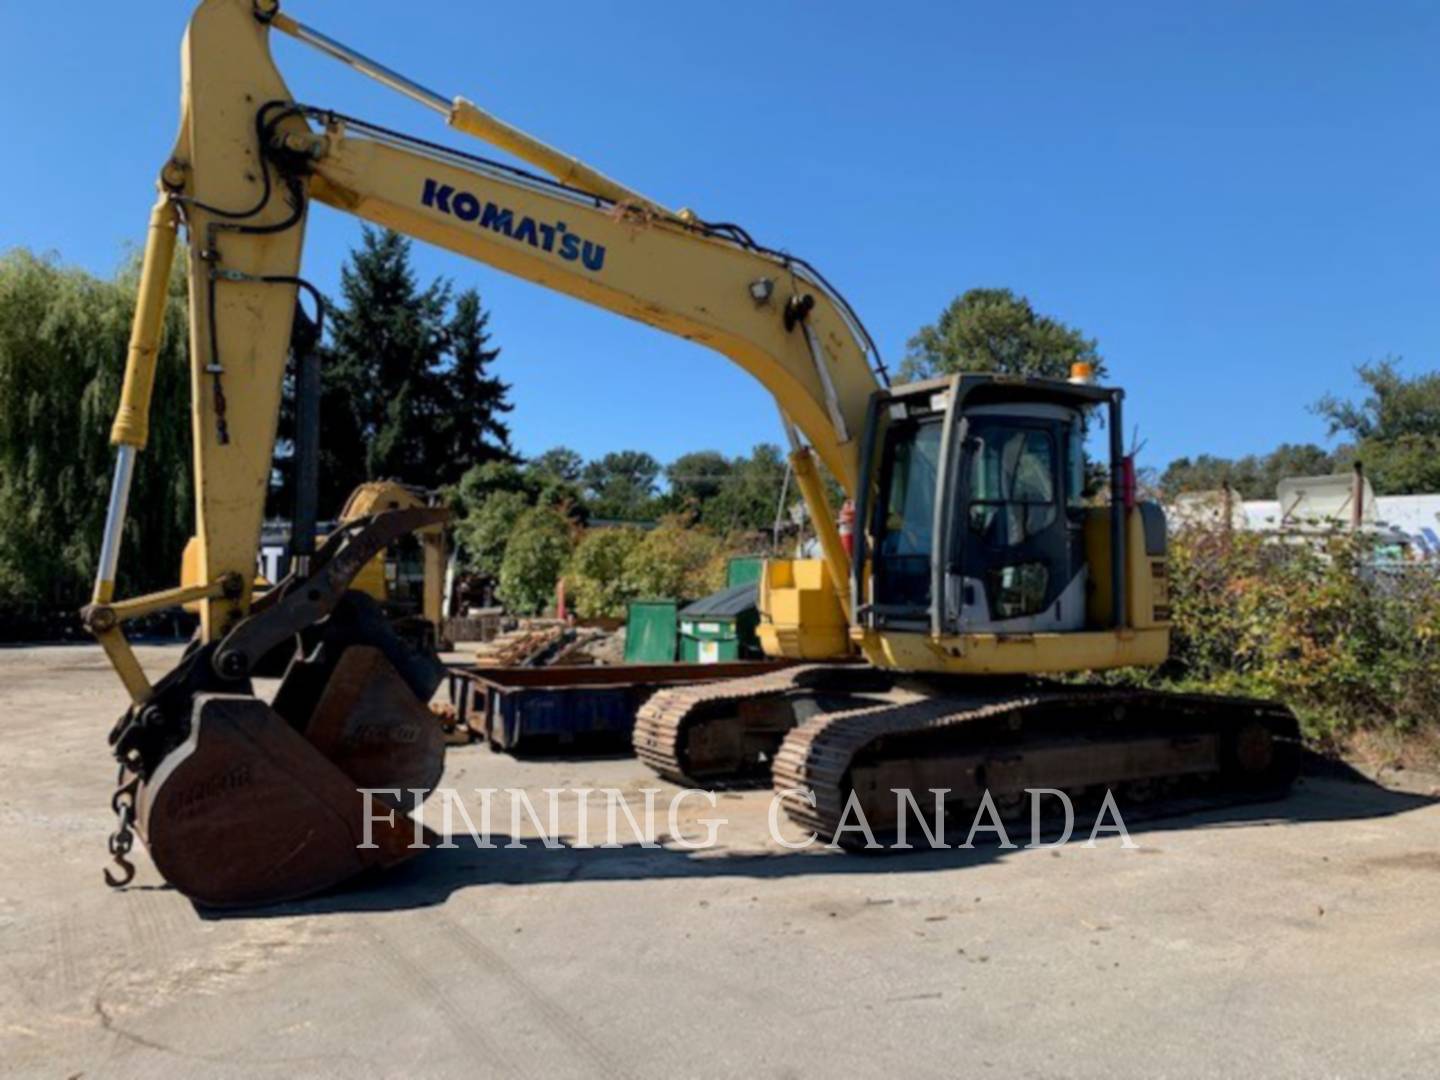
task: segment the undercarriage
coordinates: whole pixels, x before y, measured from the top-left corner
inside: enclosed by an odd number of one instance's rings
[[[1158,809],[1184,793],[1224,800],[1269,797],[1286,791],[1298,772],[1301,755],[1298,721],[1286,706],[1264,700],[1176,693],[1036,679],[948,679],[888,673],[860,665],[807,665],[747,680],[659,691],[638,714],[634,744],[638,756],[666,779],[699,787],[773,785],[790,819],[828,840],[858,813],[876,836],[895,832],[902,814],[932,806],[936,790],[947,814],[976,809],[987,797],[1001,816],[1024,811],[1032,789],[1051,789],[1080,804],[1111,794],[1117,805]],[[845,829],[842,844],[858,837]]]

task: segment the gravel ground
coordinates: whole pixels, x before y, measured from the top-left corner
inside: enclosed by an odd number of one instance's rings
[[[430,851],[384,879],[315,900],[243,916],[207,917],[162,884],[142,854],[134,886],[117,893],[101,884],[112,768],[103,739],[124,700],[97,647],[0,649],[5,748],[0,804],[6,846],[0,883],[0,1075],[53,1077],[199,1075],[271,1077],[324,1075],[554,1077],[868,1076],[1187,1077],[1435,1076],[1440,1070],[1440,811],[1432,777],[1386,778],[1384,786],[1331,769],[1309,774],[1285,802],[1212,811],[1135,826],[1131,851],[1109,836],[1092,848],[949,851],[872,857],[785,851],[769,833],[765,792],[722,795],[713,811],[691,799],[675,824],[692,836],[700,818],[726,817],[717,849],[574,847],[579,812],[562,800],[560,826],[572,843],[479,850],[463,835],[455,849]],[[516,761],[474,745],[450,751],[445,783],[467,792],[479,787],[526,789],[543,809],[545,787],[660,788],[662,805],[674,792],[631,759]],[[168,669],[179,653],[171,647],[140,650],[152,673]],[[509,840],[508,814],[496,812],[496,844]]]

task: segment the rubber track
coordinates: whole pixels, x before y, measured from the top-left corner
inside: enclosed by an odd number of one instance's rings
[[[1298,726],[1291,711],[1271,701],[1137,690],[1057,686],[1023,691],[997,699],[951,695],[921,698],[909,704],[883,705],[814,717],[792,730],[785,738],[772,766],[774,789],[792,820],[822,837],[834,836],[849,796],[848,772],[854,759],[877,739],[959,728],[1013,712],[1023,725],[1026,712],[1073,706],[1137,706],[1210,714],[1212,729],[1222,732],[1234,718],[1266,720],[1279,737],[1287,741],[1298,738]],[[813,792],[815,806],[794,789]]]
[[[706,785],[686,775],[683,760],[683,737],[688,726],[696,720],[702,707],[708,712],[711,706],[733,703],[784,693],[797,687],[809,672],[823,670],[826,665],[796,666],[745,678],[662,689],[653,694],[637,713],[632,739],[633,747],[637,757],[664,778],[676,783]]]

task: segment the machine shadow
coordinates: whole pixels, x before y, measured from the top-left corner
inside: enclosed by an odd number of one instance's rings
[[[492,832],[493,849],[479,849],[468,834],[455,834],[453,848],[433,848],[394,870],[358,879],[344,888],[305,900],[250,911],[199,911],[205,919],[241,919],[416,909],[444,903],[453,892],[472,887],[603,881],[741,878],[759,880],[804,876],[859,875],[947,871],[982,865],[1026,853],[1030,838],[1028,820],[1011,828],[1012,847],[1003,847],[990,832],[977,837],[976,847],[848,854],[818,846],[808,851],[763,852],[689,851],[670,846],[648,847],[633,841],[618,847],[545,846],[537,837],[524,838],[516,848],[509,834]],[[1346,765],[1314,761],[1291,793],[1282,799],[1219,806],[1177,803],[1147,814],[1126,810],[1125,821],[1142,848],[1158,834],[1259,824],[1300,824],[1386,818],[1440,803],[1440,797],[1407,793],[1382,787]],[[1094,817],[1078,811],[1075,832],[1067,846],[1077,846],[1087,840]],[[962,842],[969,823],[946,826],[951,842]],[[1051,827],[1041,839],[1059,839],[1059,830]]]

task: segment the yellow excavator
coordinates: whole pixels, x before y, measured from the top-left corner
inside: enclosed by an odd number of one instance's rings
[[[448,551],[443,523],[439,523],[416,530],[421,549],[421,578],[418,602],[406,594],[402,580],[405,559],[391,556],[399,545],[376,554],[356,575],[349,587],[375,599],[392,619],[398,633],[418,645],[436,652],[449,650],[453,643],[447,640],[443,607]],[[341,526],[383,511],[436,505],[434,493],[393,480],[365,481],[350,493],[337,519]],[[182,586],[199,585],[199,537],[192,537],[183,551],[181,576]],[[255,580],[258,589],[268,588],[271,582],[262,577]],[[199,611],[199,601],[185,605],[191,611]]]
[[[252,577],[288,351],[316,336],[309,317],[296,318],[299,294],[319,295],[298,275],[309,207],[324,204],[717,350],[755,377],[773,395],[823,559],[769,562],[760,591],[766,651],[804,661],[774,675],[655,695],[636,728],[636,752],[667,777],[718,783],[770,772],[794,820],[827,831],[856,800],[877,829],[898,819],[894,789],[941,789],[948,807],[1043,787],[1080,791],[1114,788],[1137,799],[1183,783],[1237,792],[1282,791],[1297,770],[1297,725],[1289,711],[1272,703],[1082,685],[1050,675],[1162,663],[1169,645],[1164,516],[1136,498],[1120,436],[1123,393],[1075,371],[1069,381],[973,373],[893,387],[860,318],[820,272],[801,258],[761,245],[742,227],[667,208],[460,99],[439,95],[281,12],[277,0],[203,0],[182,43],[181,125],[150,220],[127,370],[112,440],[119,450],[93,600],[84,613],[133,700],[109,740],[120,765],[112,852],[124,860],[138,831],[162,876],[202,905],[251,905],[305,895],[410,855],[411,823],[378,823],[365,847],[363,789],[431,789],[441,773],[440,730],[424,709],[440,675],[432,661],[406,648],[352,580],[394,538],[437,524],[443,512],[426,506],[380,509],[345,524],[262,598],[252,598]],[[198,559],[193,583],[127,601],[112,596],[130,477],[145,440],[166,283],[180,231],[188,238]],[[449,126],[513,155],[546,177],[295,99],[270,57],[275,32],[308,44],[440,114]],[[177,668],[152,685],[121,633],[126,619],[187,601],[200,604],[201,630]],[[1109,430],[1110,500],[1097,507],[1083,497],[1085,435],[1100,422]],[[297,635],[303,643],[271,703],[256,697],[250,675],[267,650]],[[848,547],[826,501],[822,465],[856,505],[856,529]]]
[[[387,558],[387,553],[379,553],[357,575],[351,586],[379,601],[389,614],[398,633],[421,647],[434,651],[446,651],[452,646],[445,633],[444,599],[448,554],[444,524],[436,523],[416,530],[421,554],[421,574],[418,604],[406,592],[403,579],[404,557]],[[435,493],[392,480],[378,480],[361,483],[348,497],[337,520],[341,526],[385,512],[437,506]]]

